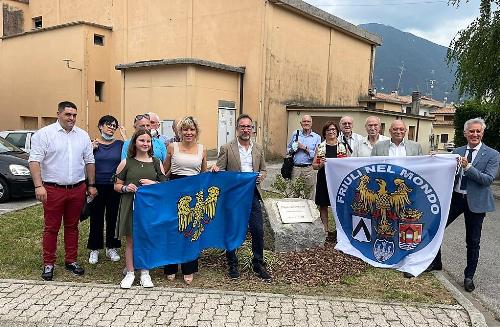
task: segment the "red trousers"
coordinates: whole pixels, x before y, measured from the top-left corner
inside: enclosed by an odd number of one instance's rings
[[[72,189],[67,189],[51,186],[45,186],[47,193],[47,200],[44,204],[44,226],[42,248],[43,246],[43,257],[44,265],[54,265],[56,260],[57,238],[62,220],[64,225],[65,263],[72,263],[77,261],[79,232],[78,227],[80,214],[85,200],[86,188],[86,184],[84,183],[77,187]]]

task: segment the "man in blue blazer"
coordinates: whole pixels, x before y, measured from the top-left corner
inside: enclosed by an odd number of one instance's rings
[[[473,280],[478,262],[480,247],[481,229],[486,212],[495,212],[495,207],[492,192],[490,186],[495,178],[499,167],[500,153],[481,142],[486,126],[483,118],[475,118],[467,121],[464,125],[464,135],[469,144],[455,149],[453,153],[460,155],[459,162],[460,169],[456,176],[447,224],[450,225],[457,217],[463,213],[465,218],[467,255],[467,265],[464,272],[464,289],[471,293],[475,288]],[[439,252],[428,270],[442,270],[441,253]]]

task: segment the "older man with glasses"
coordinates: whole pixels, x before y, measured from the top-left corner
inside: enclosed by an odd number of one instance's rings
[[[164,142],[156,137],[152,139],[153,153],[154,157],[158,158],[164,165],[167,157],[167,151]],[[149,132],[151,129],[151,119],[150,115],[146,113],[147,114],[143,114],[137,115],[134,119],[134,127],[135,131],[142,129],[147,129]],[[121,157],[122,160],[126,158],[129,144],[131,140],[126,140],[122,148]]]
[[[157,138],[158,139],[164,143],[167,148],[169,141],[169,140],[165,135],[161,135],[160,132],[160,121],[159,117],[156,113],[152,112],[149,112],[148,115],[150,116],[151,130],[151,134],[153,138]]]

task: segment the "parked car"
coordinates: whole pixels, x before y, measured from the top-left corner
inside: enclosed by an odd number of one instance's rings
[[[5,202],[12,197],[16,197],[33,196],[35,193],[34,186],[28,166],[28,154],[4,139],[0,137],[0,203]]]
[[[454,150],[455,146],[456,145],[452,142],[449,142],[445,144],[444,147],[446,151],[451,152]]]
[[[28,153],[30,152],[31,146],[31,138],[35,131],[36,130],[12,130],[8,131],[0,131],[0,137],[2,137],[15,146],[19,148]]]

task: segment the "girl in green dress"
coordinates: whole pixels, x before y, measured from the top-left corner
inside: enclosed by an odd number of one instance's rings
[[[120,285],[124,289],[130,288],[135,280],[133,257],[133,241],[132,234],[133,204],[134,194],[140,186],[157,183],[166,179],[163,166],[158,159],[153,157],[152,138],[150,132],[145,129],[140,129],[134,133],[128,148],[127,158],[121,161],[117,168],[116,180],[114,184],[115,191],[122,193],[120,204],[116,233],[118,238],[125,236],[126,238],[125,259],[127,272]],[[140,282],[143,287],[148,288],[154,287],[148,270],[141,270]]]

